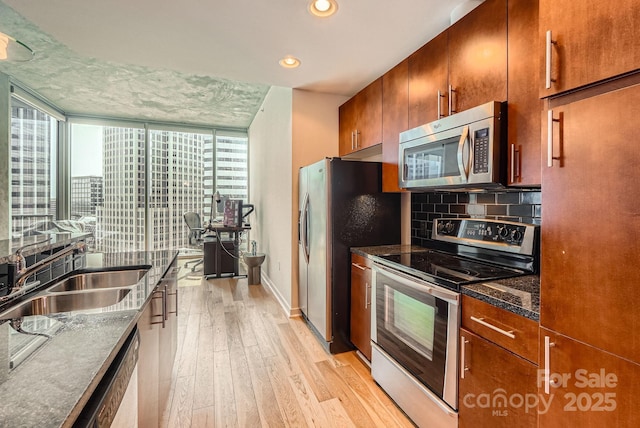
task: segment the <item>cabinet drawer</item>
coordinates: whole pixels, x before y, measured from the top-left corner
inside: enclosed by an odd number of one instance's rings
[[[355,253],[351,253],[351,257],[352,267],[355,267],[352,265],[356,265],[363,268],[367,268],[365,267],[371,268],[372,264],[372,262],[367,258]]]
[[[538,323],[534,321],[468,296],[462,295],[462,327],[477,334],[534,363],[538,364]]]

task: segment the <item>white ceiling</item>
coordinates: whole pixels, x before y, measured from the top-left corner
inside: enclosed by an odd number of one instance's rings
[[[0,4],[0,29],[33,48],[37,56],[28,63],[0,63],[0,71],[11,75],[47,98],[67,112],[243,128],[249,125],[271,85],[350,96],[392,67],[448,26],[451,11],[465,0],[339,0],[338,14],[328,18],[317,18],[307,13],[308,0],[173,0],[4,0]],[[296,56],[303,64],[297,69],[282,69],[277,61],[286,55]]]

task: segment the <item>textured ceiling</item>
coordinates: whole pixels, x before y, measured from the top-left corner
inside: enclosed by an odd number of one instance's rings
[[[0,30],[29,45],[37,54],[29,63],[0,62],[0,71],[10,75],[45,97],[68,113],[242,128],[249,126],[270,86],[274,85],[350,96],[397,63],[448,26],[450,12],[465,0],[406,0],[375,2],[368,0],[339,0],[338,14],[325,20],[312,17],[307,11],[308,0],[274,0],[270,2],[251,0],[134,0],[3,0],[0,4]],[[299,57],[303,64],[297,70],[284,70],[277,65],[278,59],[289,54]]]

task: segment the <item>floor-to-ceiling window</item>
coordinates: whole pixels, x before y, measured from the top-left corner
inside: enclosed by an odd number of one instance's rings
[[[58,138],[58,120],[44,111],[12,96],[11,103],[11,158],[10,162],[11,176],[11,216],[12,236],[17,237],[27,234],[33,234],[52,228],[51,222],[56,219],[56,154]]]
[[[211,197],[216,189],[223,195],[236,199],[247,200],[247,135],[239,132],[216,133],[212,131],[150,125],[135,127],[115,126],[107,121],[99,122],[74,119],[70,127],[71,177],[71,217],[96,235],[92,245],[99,251],[121,251],[130,250],[180,248],[188,245],[188,231],[182,215],[188,211],[200,214],[203,224],[207,223],[216,212],[211,210]]]

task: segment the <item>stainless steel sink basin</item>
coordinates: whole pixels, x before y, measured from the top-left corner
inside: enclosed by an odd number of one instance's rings
[[[131,270],[123,270],[95,272],[84,273],[71,276],[56,284],[46,291],[53,292],[62,292],[84,290],[89,290],[109,288],[126,287],[134,285],[141,280],[143,276],[147,273],[148,269],[135,269]]]
[[[113,305],[121,301],[130,293],[131,289],[117,288],[78,292],[62,293],[38,296],[23,302],[5,312],[0,314],[0,320],[5,320],[35,315],[45,315],[57,313],[101,308]]]

